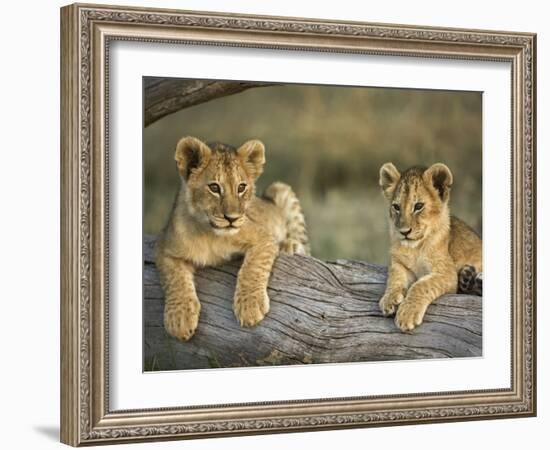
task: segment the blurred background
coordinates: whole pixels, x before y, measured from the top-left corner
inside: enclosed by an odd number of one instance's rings
[[[158,120],[144,129],[144,233],[158,234],[167,220],[179,182],[174,159],[175,145],[181,136],[191,135],[205,141],[218,141],[237,146],[249,139],[258,138],[266,144],[266,163],[264,172],[258,181],[258,194],[273,181],[280,180],[290,184],[299,196],[306,218],[313,256],[323,260],[356,259],[382,264],[388,263],[387,206],[378,187],[378,170],[383,163],[390,161],[401,171],[413,165],[428,166],[436,162],[442,162],[449,166],[455,178],[451,196],[451,212],[460,217],[480,233],[482,224],[482,95],[478,92],[466,92],[381,88],[296,85],[281,85],[254,88],[187,108]]]

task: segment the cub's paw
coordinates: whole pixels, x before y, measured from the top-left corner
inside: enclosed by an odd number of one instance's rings
[[[413,330],[414,328],[422,323],[427,307],[427,306],[423,304],[418,302],[404,301],[399,307],[395,318],[395,322],[398,327],[404,332]]]
[[[478,272],[475,279],[473,291],[476,295],[481,296],[482,296],[483,288],[483,274],[482,272]]]
[[[265,316],[269,310],[269,298],[266,291],[257,291],[252,293],[238,292],[236,293],[234,301],[234,313],[241,326],[246,327],[252,327],[259,323]]]
[[[197,298],[188,301],[175,304],[169,303],[165,306],[164,317],[164,325],[167,332],[172,336],[184,341],[189,340],[194,334],[198,325],[201,306]]]
[[[304,255],[308,255],[309,251],[307,245],[303,243],[296,239],[290,238],[286,238],[280,245],[280,251],[287,254],[291,255],[296,254]]]
[[[458,293],[469,294],[471,293],[474,287],[476,276],[476,268],[470,265],[465,265],[459,270],[458,277]]]
[[[460,270],[458,274],[458,293],[474,295],[482,296],[482,272],[476,272],[476,268],[470,265],[464,265]]]
[[[383,297],[379,300],[379,306],[382,312],[386,316],[393,315],[399,305],[403,302],[404,298],[403,294],[400,292],[396,293],[385,293]]]

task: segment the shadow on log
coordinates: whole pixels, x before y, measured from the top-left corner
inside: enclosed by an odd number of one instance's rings
[[[349,362],[482,356],[482,297],[462,295],[447,295],[437,300],[428,310],[423,324],[411,333],[402,333],[396,327],[392,318],[383,317],[378,308],[378,301],[385,289],[386,267],[356,261],[323,262],[311,257],[281,255],[277,260],[270,280],[268,292],[271,300],[270,312],[259,325],[251,329],[240,327],[233,314],[232,301],[240,261],[231,262],[219,267],[198,270],[195,277],[197,291],[202,307],[198,330],[189,342],[181,342],[166,333],[163,326],[163,294],[154,262],[153,237],[145,236],[144,244],[144,370],[196,369],[202,368]]]

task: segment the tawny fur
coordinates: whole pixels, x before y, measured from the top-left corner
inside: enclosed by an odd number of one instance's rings
[[[236,317],[242,326],[253,326],[262,320],[269,310],[268,283],[273,264],[280,251],[309,254],[305,221],[298,201],[290,186],[279,182],[270,185],[261,199],[255,195],[255,182],[262,172],[265,161],[265,147],[259,140],[248,141],[238,149],[222,144],[206,144],[193,137],[184,137],[177,143],[175,158],[181,178],[181,185],[169,220],[156,244],[156,261],[165,295],[164,325],[168,333],[182,340],[187,340],[193,336],[198,325],[200,306],[193,279],[195,268],[218,265],[238,255],[245,255],[238,274],[233,306]]]
[[[385,315],[396,314],[395,323],[403,331],[409,331],[421,324],[428,306],[439,297],[445,294],[457,292],[459,273],[466,278],[465,266],[469,268],[481,282],[482,262],[482,245],[480,237],[460,219],[450,215],[449,206],[450,192],[453,178],[448,166],[438,163],[427,169],[414,167],[401,174],[392,163],[386,163],[381,167],[379,183],[388,202],[391,245],[390,254],[391,259],[389,268],[387,286],[384,295],[380,301],[380,308]]]

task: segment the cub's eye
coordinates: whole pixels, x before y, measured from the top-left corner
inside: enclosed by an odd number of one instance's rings
[[[398,212],[400,211],[400,207],[399,204],[395,203],[394,204],[393,202],[392,207],[394,210],[394,211]]]
[[[418,212],[419,211],[423,209],[424,207],[424,203],[420,202],[417,202],[414,206],[414,211]]]
[[[246,189],[247,185],[245,183],[241,183],[240,185],[239,183],[238,189],[238,193],[243,193]]]
[[[208,189],[209,188],[211,192],[216,193],[220,193],[221,191],[220,185],[216,183],[212,183],[208,185]]]

